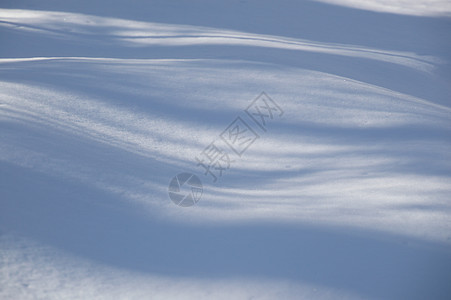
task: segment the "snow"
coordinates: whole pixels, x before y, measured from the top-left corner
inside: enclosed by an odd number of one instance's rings
[[[450,60],[451,40],[450,1],[278,1],[127,1],[23,1],[3,1],[0,13],[0,299],[181,299],[426,299],[446,299],[451,292],[448,282],[451,277],[451,149]],[[194,159],[213,141],[221,142],[220,135],[238,115],[260,136],[214,183]],[[177,207],[168,197],[169,180],[181,172],[195,173],[203,183],[202,199],[193,207]],[[261,92],[265,92],[285,113],[268,123],[266,133],[243,112]]]
[[[319,1],[331,4],[339,5],[343,5],[347,7],[369,10],[373,10],[379,12],[393,13],[410,15],[421,16],[445,16],[449,17],[451,13],[451,2],[446,0],[417,0],[413,1],[407,0],[376,0],[378,1],[370,0],[319,0]]]

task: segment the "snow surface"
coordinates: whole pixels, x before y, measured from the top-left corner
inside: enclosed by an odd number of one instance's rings
[[[334,0],[308,1],[137,1],[22,1],[2,1],[0,12],[0,299],[448,299],[451,294],[451,38],[450,1],[368,1]],[[214,183],[194,160],[238,116],[245,118],[244,109],[264,90],[284,111],[283,117],[272,120],[265,133],[253,124],[261,137]],[[180,172],[196,173],[205,185],[201,200],[191,208],[178,207],[170,201],[167,190],[170,180]]]

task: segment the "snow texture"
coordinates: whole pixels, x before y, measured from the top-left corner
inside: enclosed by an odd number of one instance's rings
[[[6,0],[0,6],[0,299],[449,299],[451,272],[451,7],[450,1],[364,1],[342,0],[300,1],[233,0],[229,1],[139,1],[58,1]],[[220,134],[239,116],[260,136],[215,181],[197,164],[196,157],[214,141],[221,142]],[[202,198],[193,207],[178,207],[168,197],[168,183],[181,172],[195,173],[203,183]],[[283,116],[273,118],[262,131],[244,111],[263,91],[283,110]]]

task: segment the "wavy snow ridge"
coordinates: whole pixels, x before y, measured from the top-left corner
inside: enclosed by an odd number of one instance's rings
[[[23,31],[75,41],[91,40],[101,36],[95,43],[117,44],[123,47],[170,46],[174,47],[188,45],[192,46],[199,45],[248,46],[313,52],[368,59],[393,63],[424,71],[433,71],[434,64],[442,62],[436,58],[409,53],[360,47],[356,46],[320,43],[313,41],[247,33],[227,30],[193,26],[131,21],[122,19],[101,17],[70,13],[22,10],[12,10],[2,9],[0,12],[1,26]]]

